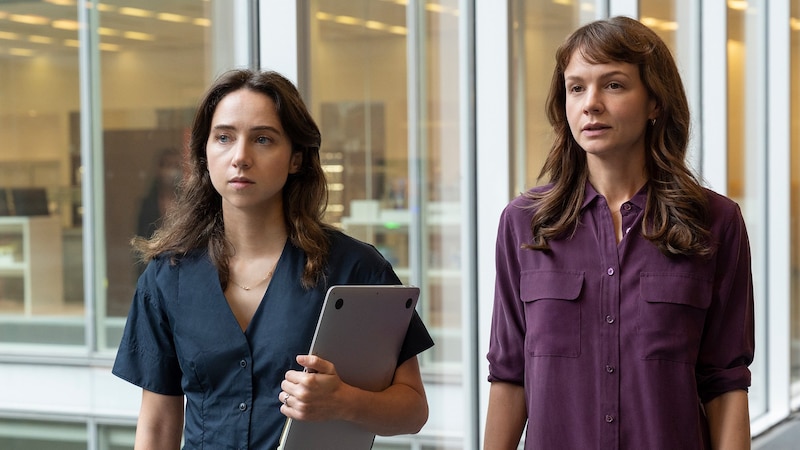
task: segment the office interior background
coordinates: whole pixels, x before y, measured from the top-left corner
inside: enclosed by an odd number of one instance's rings
[[[534,185],[551,140],[543,109],[556,47],[571,30],[593,19],[622,14],[638,18],[662,36],[677,57],[693,110],[691,164],[708,186],[735,199],[742,207],[750,233],[756,301],[757,351],[750,393],[751,432],[757,436],[788,417],[800,402],[800,90],[800,11],[800,0],[594,0],[101,0],[5,0],[0,3],[0,315],[0,449],[131,449],[141,390],[109,374],[139,271],[127,242],[138,232],[137,221],[164,165],[164,149],[184,149],[195,106],[212,80],[226,69],[245,66],[277,70],[295,80],[323,131],[322,155],[331,193],[327,219],[357,237],[372,243],[391,261],[403,281],[423,288],[419,310],[438,344],[420,357],[430,404],[430,420],[418,435],[376,439],[376,450],[479,448],[488,393],[485,358],[494,282],[494,241],[499,212],[512,197]]]

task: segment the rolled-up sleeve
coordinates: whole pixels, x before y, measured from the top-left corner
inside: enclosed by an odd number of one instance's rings
[[[489,350],[487,356],[489,364],[489,381],[503,381],[522,385],[524,380],[525,357],[524,359],[525,326],[524,309],[520,297],[520,268],[518,253],[522,242],[514,228],[514,212],[521,212],[514,206],[509,204],[503,212],[500,219],[496,247],[496,274],[493,313],[491,323]]]
[[[721,222],[726,226],[719,235],[716,277],[714,288],[714,296],[708,313],[702,342],[696,366],[696,374],[700,399],[705,403],[722,394],[733,390],[742,389],[747,390],[751,382],[751,374],[748,367],[754,357],[754,303],[750,248],[745,225],[740,209],[736,207],[728,209],[728,219]]]

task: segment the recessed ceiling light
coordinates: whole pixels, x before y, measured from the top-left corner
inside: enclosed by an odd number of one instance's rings
[[[178,23],[185,23],[190,21],[189,17],[177,14],[167,13],[160,13],[156,16],[159,20]]]
[[[127,32],[123,32],[123,37],[134,40],[147,41],[151,41],[155,40],[155,36],[147,33],[130,31],[125,31]]]
[[[156,14],[152,11],[138,8],[127,7],[123,7],[118,10],[119,13],[125,15],[136,17],[147,18],[151,18]]]
[[[32,49],[22,48],[10,48],[8,51],[9,54],[16,56],[32,56],[34,55],[34,51]]]
[[[78,30],[79,26],[77,21],[71,20],[56,20],[51,23],[51,26],[54,28],[61,29],[70,31],[74,31]]]
[[[40,16],[32,15],[12,14],[8,16],[9,21],[10,20],[18,23],[22,23],[32,25],[45,25],[49,23],[50,19]]]
[[[99,44],[99,48],[100,50],[109,51],[119,51],[121,48],[121,46],[116,44],[106,43],[101,43]]]
[[[49,44],[53,42],[53,39],[49,37],[45,36],[34,35],[30,35],[27,40],[34,43],[45,44]]]

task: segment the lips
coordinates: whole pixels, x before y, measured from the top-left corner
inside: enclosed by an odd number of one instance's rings
[[[610,126],[602,123],[592,123],[585,125],[582,129],[582,131],[599,131],[604,130],[610,128]]]
[[[238,188],[242,188],[252,184],[254,184],[254,182],[248,178],[244,177],[234,177],[229,180],[228,183],[233,186]]]

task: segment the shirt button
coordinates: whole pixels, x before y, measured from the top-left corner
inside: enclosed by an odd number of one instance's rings
[[[608,423],[612,423],[614,421],[614,417],[611,415],[606,415],[605,417],[605,421]]]
[[[623,209],[626,211],[630,211],[632,207],[631,207],[630,203],[627,203],[623,204]]]
[[[615,317],[610,315],[607,315],[605,318],[606,322],[609,324],[613,324],[615,321]]]
[[[607,269],[607,273],[609,276],[613,276],[614,272],[614,268],[612,267]]]
[[[243,368],[247,367],[247,361],[243,359],[243,360],[240,361],[240,366]]]
[[[247,407],[246,403],[243,402],[239,404],[239,410],[242,411],[246,411]]]
[[[615,371],[615,367],[610,365],[607,365],[605,368],[606,372],[610,374],[614,372]]]

